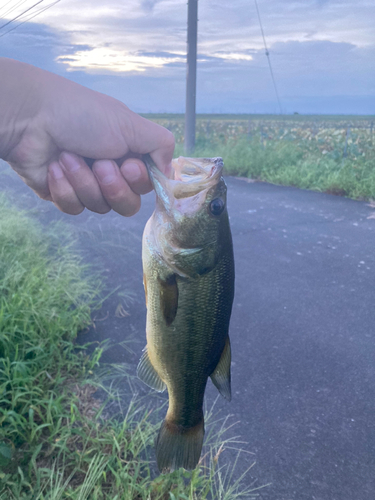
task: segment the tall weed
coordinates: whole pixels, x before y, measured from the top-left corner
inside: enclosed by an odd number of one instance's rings
[[[286,137],[270,139],[259,134],[253,134],[249,136],[245,135],[223,137],[219,140],[202,135],[198,136],[194,156],[210,157],[221,156],[224,160],[226,174],[248,177],[256,180],[338,194],[354,198],[368,199],[375,198],[375,149],[369,141],[364,152],[359,152],[356,142],[348,145],[345,156],[343,143],[332,144],[328,150],[324,148],[329,146],[322,145],[319,138],[314,142],[298,139],[290,139]],[[183,144],[177,144],[175,155],[184,155]]]

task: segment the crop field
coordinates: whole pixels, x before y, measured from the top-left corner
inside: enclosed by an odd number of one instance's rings
[[[227,174],[245,176],[258,180],[322,191],[362,199],[375,198],[375,116],[313,116],[291,115],[285,116],[239,115],[198,115],[196,129],[196,149],[193,156],[223,156]],[[176,141],[176,155],[183,155],[184,129],[184,115],[147,115],[148,118],[166,127],[174,133]]]

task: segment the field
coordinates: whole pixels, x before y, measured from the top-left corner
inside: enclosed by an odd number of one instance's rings
[[[244,176],[258,180],[316,190],[361,199],[375,198],[375,116],[361,116],[243,115],[198,115],[196,129],[196,149],[193,156],[223,156],[227,174]],[[143,115],[174,132],[176,142],[176,156],[184,154],[183,146],[184,136],[184,115]]]

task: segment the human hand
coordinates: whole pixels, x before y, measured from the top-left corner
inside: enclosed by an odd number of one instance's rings
[[[137,115],[118,100],[79,85],[66,79],[20,62],[0,58],[0,73],[8,76],[0,84],[0,108],[5,111],[0,119],[0,155],[41,198],[52,201],[62,211],[71,214],[79,214],[86,207],[94,212],[105,213],[112,209],[122,215],[129,216],[137,212],[140,206],[140,195],[152,190],[145,165],[141,159],[142,154],[149,153],[160,170],[169,175],[174,147],[174,136],[166,129]],[[96,160],[89,166],[85,158]]]

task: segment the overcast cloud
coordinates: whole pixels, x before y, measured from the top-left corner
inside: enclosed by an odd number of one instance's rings
[[[26,61],[118,98],[138,112],[183,112],[185,99],[186,57],[186,31],[187,9],[186,0],[106,0],[62,0],[57,4],[5,35],[16,23],[0,29],[0,55]],[[375,2],[371,0],[258,0],[259,7],[282,107],[284,112],[375,114]],[[279,112],[265,53],[254,0],[200,0],[199,9],[197,112]],[[17,7],[18,0],[0,0],[0,26],[33,5],[36,0],[27,0]],[[45,0],[38,8],[54,0]]]

